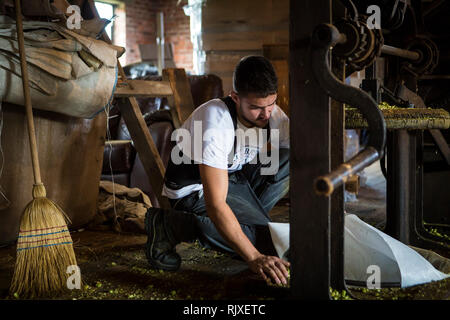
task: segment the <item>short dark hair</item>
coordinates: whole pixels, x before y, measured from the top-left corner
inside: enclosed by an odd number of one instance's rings
[[[249,56],[242,58],[235,68],[233,75],[233,89],[239,94],[245,96],[250,93],[255,94],[259,97],[266,97],[277,92],[278,80],[274,69],[269,60],[262,56]]]

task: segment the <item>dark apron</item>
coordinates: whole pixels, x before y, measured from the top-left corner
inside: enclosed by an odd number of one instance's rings
[[[166,187],[173,190],[178,190],[184,187],[195,184],[201,184],[201,181],[198,164],[193,162],[192,160],[188,163],[174,164],[171,157],[170,157],[166,171],[164,182]],[[233,121],[234,130],[237,130],[237,118],[236,105],[230,96],[221,99],[227,106]],[[228,167],[232,166],[237,140],[235,135],[234,143],[234,147],[228,156]],[[175,147],[181,157],[184,155],[177,145]],[[268,123],[266,128],[268,131],[268,141],[270,138],[270,127]]]

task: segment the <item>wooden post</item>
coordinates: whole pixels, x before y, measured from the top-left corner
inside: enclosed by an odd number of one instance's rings
[[[290,216],[291,282],[291,293],[294,299],[330,299],[329,289],[330,281],[330,198],[316,195],[313,189],[313,183],[315,178],[330,170],[330,99],[319,86],[314,77],[310,59],[311,41],[311,35],[315,27],[321,23],[330,23],[330,0],[304,0],[302,1],[290,1],[289,33],[290,37],[289,69],[290,81],[290,141],[291,145],[290,166],[291,170],[290,187],[291,201]]]
[[[345,197],[344,190],[344,185],[336,189],[331,196],[330,221],[330,285],[333,289],[339,291],[346,290],[345,280],[344,263],[345,258],[344,249],[344,228],[345,224],[344,207],[344,201]],[[331,102],[331,168],[334,169],[344,162],[345,117],[344,108],[344,104],[332,99]],[[332,19],[339,17],[345,16],[346,10],[339,1],[332,1]],[[337,78],[345,82],[345,64],[335,65],[331,63],[333,71]]]
[[[163,80],[170,82],[171,87],[173,92],[173,96],[169,96],[168,98],[171,109],[172,119],[174,123],[175,128],[179,128],[182,123],[188,118],[195,108],[192,96],[190,89],[190,84],[184,69],[171,68],[167,68],[163,70]]]
[[[332,288],[340,291],[345,290],[344,267],[344,224],[345,220],[344,215],[344,186],[340,186],[335,190],[331,196],[330,225],[331,234],[330,239],[331,257],[330,268],[330,283]],[[335,169],[344,162],[344,133],[345,129],[344,120],[344,105],[332,99],[331,104],[331,168]],[[342,73],[337,77],[342,79]]]
[[[124,98],[120,106],[120,110],[130,134],[148,177],[151,185],[158,199],[161,208],[170,208],[167,198],[163,197],[161,194],[164,179],[165,169],[164,165],[159,155],[157,148],[149,131],[137,102],[133,96],[128,98]]]

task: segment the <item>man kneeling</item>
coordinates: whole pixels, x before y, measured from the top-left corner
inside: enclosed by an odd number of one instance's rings
[[[178,270],[182,260],[174,249],[179,242],[198,240],[206,247],[238,254],[248,265],[250,269],[266,280],[271,278],[276,284],[287,283],[289,262],[277,257],[268,228],[270,210],[289,190],[289,118],[276,104],[277,94],[277,79],[274,69],[268,60],[259,56],[249,56],[240,61],[234,71],[232,92],[226,98],[210,100],[196,109],[177,132],[182,137],[174,148],[166,171],[163,195],[168,197],[173,210],[149,209],[146,216],[146,228],[148,235],[146,254],[150,264],[156,268],[167,270]]]

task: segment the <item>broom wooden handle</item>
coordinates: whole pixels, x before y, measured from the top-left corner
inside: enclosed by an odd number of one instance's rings
[[[17,35],[18,40],[20,57],[22,78],[23,90],[27,119],[28,131],[30,147],[34,177],[35,184],[37,185],[42,184],[41,177],[38,154],[34,123],[33,118],[32,106],[29,86],[29,82],[27,68],[25,51],[22,16],[21,4],[20,0],[15,0],[16,23]]]

